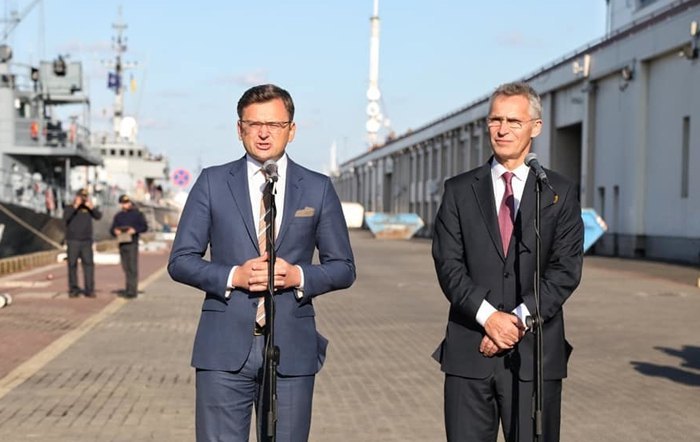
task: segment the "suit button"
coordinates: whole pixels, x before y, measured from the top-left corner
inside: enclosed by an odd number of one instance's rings
[[[508,278],[510,276],[509,272],[504,272],[503,275],[504,278]]]

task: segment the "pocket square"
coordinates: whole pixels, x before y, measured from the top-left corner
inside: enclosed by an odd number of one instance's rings
[[[300,209],[296,211],[294,216],[297,217],[311,217],[313,216],[315,212],[314,208],[310,207],[307,206],[306,208]]]

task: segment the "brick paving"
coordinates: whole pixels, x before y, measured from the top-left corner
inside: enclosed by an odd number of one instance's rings
[[[35,353],[67,332],[74,329],[87,318],[104,308],[107,304],[116,298],[116,290],[125,288],[124,274],[119,264],[96,266],[96,299],[83,298],[69,299],[67,295],[67,271],[65,262],[52,265],[26,272],[0,278],[0,292],[10,294],[14,300],[13,304],[0,311],[0,378],[4,377],[12,368],[25,361]],[[143,280],[162,267],[167,256],[167,244],[152,242],[163,245],[160,249],[153,247],[149,250],[141,252],[139,262],[140,276]],[[81,287],[83,282],[80,265],[78,276]],[[118,251],[110,251],[114,258],[118,261]]]
[[[29,301],[38,297],[36,286],[25,299],[18,290],[14,304],[0,311],[0,334],[13,330],[14,347],[21,349],[26,341],[35,353],[62,334],[67,337],[86,320],[102,315],[92,328],[26,380],[0,396],[0,441],[194,441],[194,374],[188,363],[201,303],[201,293],[171,281],[162,271],[167,253],[150,254],[150,272],[143,271],[145,294],[132,302],[114,298],[105,285],[108,278],[122,278],[120,268],[112,266],[97,267],[104,290],[96,300],[43,299],[43,309]],[[575,348],[570,364],[570,377],[564,382],[562,441],[700,441],[700,323],[695,319],[700,309],[700,289],[694,286],[698,269],[587,256],[582,285],[566,305],[567,336]],[[326,365],[317,378],[311,441],[444,441],[442,422],[442,373],[430,356],[444,332],[448,304],[437,287],[428,240],[376,241],[363,231],[350,234],[358,266],[358,280],[351,289],[323,296],[316,300],[318,329],[331,340]],[[2,376],[23,362],[19,360],[6,364]],[[7,358],[8,348],[0,345],[0,360]],[[80,309],[68,301],[88,305]],[[52,270],[58,277],[64,266]],[[111,307],[108,315],[99,309]]]

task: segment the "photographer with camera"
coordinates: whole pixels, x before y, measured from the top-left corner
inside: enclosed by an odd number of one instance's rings
[[[72,204],[64,208],[64,218],[66,231],[65,236],[67,247],[68,277],[68,295],[72,298],[78,297],[82,293],[85,297],[95,298],[95,285],[93,252],[92,248],[93,242],[93,219],[98,220],[103,216],[101,212],[90,199],[86,189],[80,189],[76,194]],[[84,289],[79,288],[77,276],[77,264],[79,258],[82,264],[84,280]]]

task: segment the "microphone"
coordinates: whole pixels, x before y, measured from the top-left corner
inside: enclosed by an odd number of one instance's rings
[[[538,161],[535,153],[530,152],[526,156],[524,161],[527,166],[531,168],[538,181],[545,184],[556,196],[556,193],[549,182],[548,178],[545,171]]]
[[[278,171],[278,167],[275,160],[269,159],[263,164],[262,168],[267,176],[267,180],[271,182],[275,182],[279,179]]]
[[[528,153],[526,156],[524,161],[527,166],[531,168],[535,175],[536,175],[537,179],[546,184],[549,185],[548,177],[547,177],[546,173],[542,167],[539,163],[537,159],[537,155],[534,153]]]

